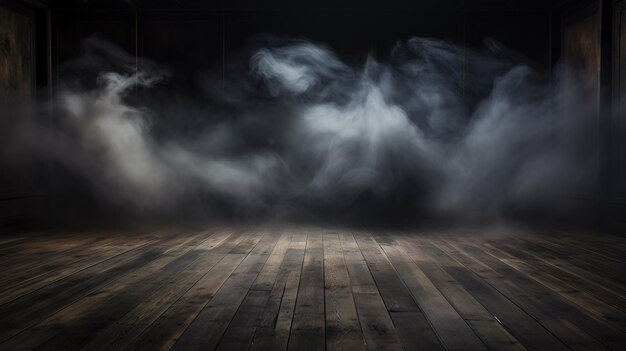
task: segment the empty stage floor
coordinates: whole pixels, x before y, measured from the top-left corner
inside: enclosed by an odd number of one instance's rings
[[[0,237],[0,349],[64,349],[285,350],[431,349],[466,350],[510,350],[514,349],[557,350],[626,349],[626,240],[619,237],[552,232],[525,232],[502,230],[394,232],[335,230],[312,228],[275,229],[259,227],[119,232],[33,233]]]

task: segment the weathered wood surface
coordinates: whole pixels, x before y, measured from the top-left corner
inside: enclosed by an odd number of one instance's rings
[[[557,350],[622,349],[626,343],[626,239],[615,236],[558,232],[500,231],[357,231],[314,228],[267,227],[207,228],[181,230],[55,233],[46,232],[3,236],[0,241],[0,350],[168,350],[247,350],[524,350]]]

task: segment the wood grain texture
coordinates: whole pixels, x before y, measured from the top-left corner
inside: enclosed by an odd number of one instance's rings
[[[621,349],[626,342],[626,282],[622,273],[626,270],[626,239],[598,234],[505,230],[480,232],[471,230],[386,232],[307,227],[261,226],[257,227],[220,227],[177,230],[54,233],[42,232],[0,237],[0,328],[0,350],[212,350],[524,350],[560,350]]]

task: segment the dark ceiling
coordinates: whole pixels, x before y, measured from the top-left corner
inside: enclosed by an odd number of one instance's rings
[[[195,9],[218,10],[288,10],[311,9],[347,9],[380,11],[401,9],[427,11],[438,10],[461,10],[465,11],[480,10],[548,10],[567,1],[568,0],[439,0],[435,1],[429,0],[391,0],[383,1],[361,0],[321,0],[305,2],[301,1],[279,0],[226,0],[214,1],[192,0],[39,0],[40,3],[44,3],[56,8],[91,8],[95,9],[126,8],[155,9]]]

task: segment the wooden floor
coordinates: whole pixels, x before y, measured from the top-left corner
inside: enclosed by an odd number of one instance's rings
[[[552,232],[536,233],[506,230],[472,231],[371,232],[312,228],[221,228],[217,229],[65,233],[32,233],[0,237],[0,348],[6,350],[31,349],[54,350],[78,349],[269,350],[401,350],[486,350],[557,350],[626,349],[626,240],[619,237]]]

